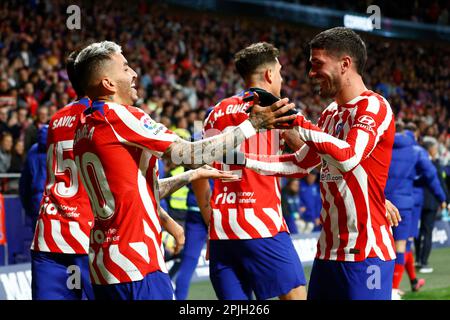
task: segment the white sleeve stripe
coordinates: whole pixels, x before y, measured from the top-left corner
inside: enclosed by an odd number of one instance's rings
[[[135,117],[123,106],[116,104],[112,103],[108,103],[108,105],[117,115],[124,124],[131,130],[135,133],[149,139],[161,141],[173,142],[178,136],[174,134],[167,134],[163,132],[157,135],[149,133],[150,131],[143,129],[141,126],[140,120]],[[143,113],[143,116],[147,116],[150,118],[147,114]],[[159,126],[163,126],[162,124],[158,124]]]
[[[369,141],[369,134],[362,130],[358,130],[357,133],[356,143],[355,148],[355,152],[354,156],[347,160],[343,161],[338,161],[329,155],[328,154],[322,155],[325,159],[339,168],[341,168],[345,171],[349,171],[359,164],[362,158]]]
[[[378,127],[376,140],[374,146],[375,147],[381,137],[388,128],[392,120],[392,110],[388,101],[383,98],[382,98],[385,104],[386,112],[386,116],[381,125]]]
[[[313,168],[304,169],[298,166],[292,162],[271,162],[273,163],[264,162],[252,159],[246,159],[246,167],[255,171],[260,174],[264,175],[283,174],[290,175],[288,174],[304,173],[308,173]]]
[[[296,153],[295,151],[295,156],[297,161],[300,162],[304,160],[304,159],[308,153],[310,149],[310,147],[308,145],[304,144]]]
[[[330,143],[339,148],[342,149],[348,148],[350,145],[345,141],[334,137],[322,131],[308,130],[301,127],[297,127],[299,128],[299,132],[302,140],[307,141],[311,141],[315,143]]]
[[[247,139],[255,135],[256,135],[256,131],[252,124],[249,120],[245,120],[238,126],[242,131],[244,135]]]
[[[366,99],[368,99],[368,106],[366,107],[366,111],[369,112],[376,114],[378,114],[378,113],[380,109],[380,102],[376,96],[370,96]]]

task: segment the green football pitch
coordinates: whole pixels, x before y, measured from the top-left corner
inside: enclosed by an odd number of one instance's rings
[[[429,274],[423,274],[417,273],[418,278],[425,278],[426,283],[420,292],[412,292],[407,274],[405,273],[403,277],[400,289],[406,293],[403,297],[404,300],[450,300],[450,248],[444,248],[442,249],[434,249],[431,254],[429,264],[434,268],[434,272]],[[191,284],[188,300],[196,299],[201,300],[215,300],[216,297],[212,287],[210,281],[204,281]],[[311,267],[305,267],[305,273],[308,280],[309,278]]]

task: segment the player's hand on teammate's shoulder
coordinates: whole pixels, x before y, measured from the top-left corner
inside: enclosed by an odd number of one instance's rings
[[[289,102],[288,98],[284,98],[279,100],[273,104],[269,107],[262,107],[259,105],[255,104],[251,109],[249,117],[249,120],[256,129],[273,129],[278,127],[287,122],[292,121],[296,118],[296,114],[289,115],[285,115],[287,111],[294,109],[295,105]]]

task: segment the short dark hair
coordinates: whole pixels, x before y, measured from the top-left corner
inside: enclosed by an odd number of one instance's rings
[[[98,73],[101,69],[103,65],[106,61],[110,60],[113,53],[122,53],[121,47],[117,44],[113,42],[109,41],[103,41],[101,42],[93,43],[81,50],[77,56],[74,65],[81,88],[86,93],[91,86],[95,85],[93,82],[94,78]]]
[[[78,97],[82,97],[86,94],[85,93],[81,86],[77,72],[75,72],[75,62],[76,58],[81,50],[82,49],[79,49],[72,51],[69,55],[66,60],[66,68],[69,80]]]
[[[358,74],[363,75],[367,58],[367,52],[365,43],[358,34],[349,28],[341,27],[337,27],[323,31],[316,36],[309,42],[310,49],[323,49],[336,56],[342,56],[344,53],[350,56],[355,64]]]
[[[258,42],[260,43],[255,43],[241,50],[235,54],[234,59],[235,65],[238,72],[242,78],[246,79],[250,76],[255,73],[258,68],[266,64],[276,63],[276,59],[279,55],[279,50],[271,44],[264,42]]]

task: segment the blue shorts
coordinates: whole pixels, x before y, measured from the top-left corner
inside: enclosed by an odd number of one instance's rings
[[[402,220],[399,223],[397,227],[392,227],[393,235],[393,237],[395,241],[400,240],[406,240],[410,237],[412,217],[412,209],[399,209],[400,215]]]
[[[88,255],[66,254],[45,252],[31,251],[32,287],[32,300],[79,300],[86,299],[93,300],[94,296],[89,274],[89,260]]]
[[[391,300],[394,266],[395,260],[383,261],[378,258],[368,258],[360,262],[347,262],[324,260],[315,259],[313,264],[308,291],[308,300]]]
[[[262,300],[287,294],[293,289],[306,283],[302,265],[288,233],[282,232],[271,238],[267,238],[243,240],[210,240],[210,277],[218,299],[225,300],[251,300],[253,291],[257,299]]]
[[[417,238],[419,234],[419,224],[421,216],[422,206],[423,205],[416,205],[413,207],[412,216],[411,214],[410,233],[410,237],[412,237]]]
[[[146,275],[142,280],[130,282],[107,285],[98,285],[94,284],[93,287],[96,300],[174,300],[174,294],[172,284],[169,275],[160,271],[156,271]]]

